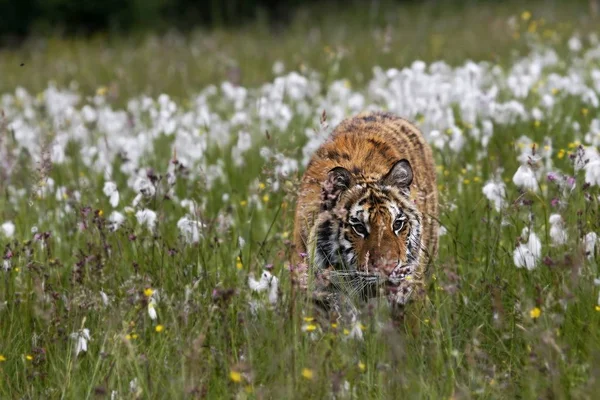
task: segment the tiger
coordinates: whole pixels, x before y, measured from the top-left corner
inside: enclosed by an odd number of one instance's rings
[[[342,293],[368,300],[380,296],[387,297],[391,306],[403,308],[418,293],[424,293],[424,276],[437,255],[438,247],[438,193],[435,164],[431,148],[417,127],[407,120],[388,112],[377,111],[361,113],[343,120],[313,154],[301,178],[294,219],[294,241],[296,252],[306,267],[305,277],[295,280],[302,289],[307,291],[311,280],[313,293],[329,294]]]

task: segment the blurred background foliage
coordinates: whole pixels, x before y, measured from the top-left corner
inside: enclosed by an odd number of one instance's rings
[[[487,61],[506,66],[513,57],[526,54],[532,42],[543,42],[555,47],[576,32],[583,35],[599,29],[598,0],[381,0],[207,0],[203,1],[185,0],[0,0],[0,93],[12,92],[20,86],[36,94],[46,89],[49,83],[62,87],[73,86],[87,95],[101,88],[108,88],[112,101],[122,105],[129,97],[144,94],[152,96],[167,93],[176,98],[188,98],[207,85],[224,81],[247,86],[259,85],[274,78],[273,65],[281,62],[286,71],[319,71],[326,84],[342,77],[352,85],[362,85],[372,76],[374,65],[384,68],[400,68],[418,60],[429,62],[443,60],[451,65],[463,64],[466,60]],[[519,17],[524,11],[532,16],[526,20]]]
[[[5,44],[18,42],[29,35],[59,34],[72,35],[88,35],[99,32],[163,31],[172,28],[187,30],[199,26],[211,27],[234,26],[251,21],[262,20],[275,27],[280,27],[290,21],[294,13],[300,8],[325,3],[317,0],[81,0],[0,0],[0,36]],[[469,8],[483,3],[496,4],[504,2],[497,0],[327,0],[328,5],[344,8],[358,6],[371,11],[370,16],[385,17],[378,10],[391,4],[427,4],[457,8]],[[596,0],[546,0],[547,7],[555,7],[557,3],[565,2],[595,5]],[[524,8],[530,2],[520,2]]]

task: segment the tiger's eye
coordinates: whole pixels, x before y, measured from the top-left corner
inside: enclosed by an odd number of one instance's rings
[[[364,225],[360,223],[355,223],[357,224],[352,224],[352,228],[353,228],[355,232],[361,236],[365,237],[368,233],[365,226]]]
[[[403,229],[405,220],[403,219],[397,219],[394,221],[393,228],[395,232],[397,232]]]

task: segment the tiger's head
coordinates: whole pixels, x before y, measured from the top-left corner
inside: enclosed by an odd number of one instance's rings
[[[395,293],[399,288],[405,292],[402,283],[412,279],[418,265],[421,249],[421,216],[414,202],[410,198],[410,188],[413,178],[413,172],[410,164],[405,158],[394,164],[385,176],[370,179],[351,172],[343,167],[336,167],[329,171],[327,179],[322,185],[321,212],[316,224],[314,261],[318,268],[328,269],[331,282],[335,285],[346,283],[357,292],[367,288],[387,287],[392,297],[400,295]]]

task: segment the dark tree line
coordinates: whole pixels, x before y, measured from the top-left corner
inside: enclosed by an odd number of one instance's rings
[[[66,34],[88,34],[100,31],[129,31],[135,29],[157,29],[168,26],[173,26],[184,29],[199,25],[211,27],[217,25],[233,25],[242,23],[260,16],[272,21],[280,20],[285,22],[296,7],[302,4],[317,3],[317,0],[0,0],[0,36],[24,36],[34,33],[60,32]]]
[[[134,30],[160,30],[169,27],[185,30],[197,26],[213,27],[238,25],[260,17],[272,24],[280,26],[285,24],[299,6],[326,2],[342,7],[348,4],[370,6],[386,3],[441,3],[465,6],[483,2],[499,2],[503,0],[0,0],[0,44],[8,38],[19,39],[32,34],[56,33],[85,35],[97,32],[126,32]],[[596,11],[599,0],[540,0],[552,3],[567,1],[573,1],[589,6],[592,13]],[[521,7],[526,7],[528,2],[524,2]]]

